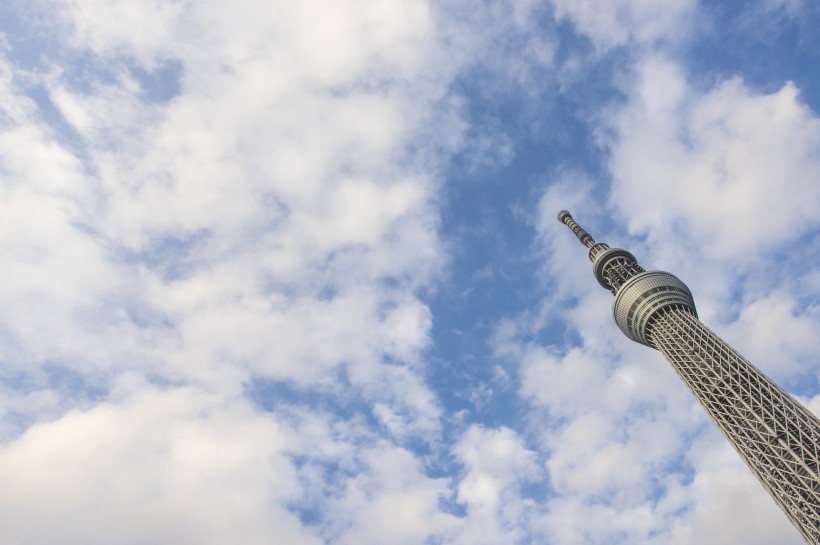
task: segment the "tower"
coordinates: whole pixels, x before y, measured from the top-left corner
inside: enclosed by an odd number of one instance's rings
[[[775,501],[810,544],[820,545],[820,421],[724,341],[699,321],[691,293],[685,283],[667,272],[642,270],[632,253],[596,241],[574,221],[569,212],[561,211],[557,218],[570,228],[589,252],[596,280],[614,295],[613,311],[616,324],[628,338],[661,351],[673,368]]]

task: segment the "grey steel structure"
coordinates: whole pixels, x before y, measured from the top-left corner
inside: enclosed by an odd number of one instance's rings
[[[691,292],[683,282],[667,272],[643,270],[630,252],[597,242],[574,221],[568,211],[561,211],[557,218],[570,228],[588,249],[596,280],[615,295],[613,310],[616,323],[626,336],[637,342],[660,350],[715,423],[776,502],[809,543],[820,545],[820,421],[724,341],[699,321]]]

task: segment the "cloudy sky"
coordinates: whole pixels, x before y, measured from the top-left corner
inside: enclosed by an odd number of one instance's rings
[[[803,541],[723,439],[659,353],[626,340],[611,320],[611,295],[595,282],[585,250],[555,217],[565,207],[599,240],[631,250],[645,268],[672,271],[692,288],[701,319],[814,411],[820,409],[820,16],[812,0],[699,1],[695,0],[441,0],[4,0],[0,17],[0,542],[18,545],[219,545],[614,544],[795,545]]]

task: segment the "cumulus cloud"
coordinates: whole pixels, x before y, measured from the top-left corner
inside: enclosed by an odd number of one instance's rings
[[[694,540],[705,543],[752,543],[756,544],[777,543],[799,544],[804,542],[798,532],[791,525],[745,466],[739,462],[737,455],[718,434],[714,433],[693,444],[688,454],[695,469],[694,477],[684,493],[691,504],[691,509],[683,516],[674,522],[669,543],[690,543]]]
[[[413,453],[404,449],[383,445],[364,454],[364,470],[354,478],[347,481],[343,492],[331,512],[337,521],[328,537],[331,542],[352,545],[362,543],[369,544],[392,543],[409,545],[445,535],[459,524],[459,518],[441,511],[440,502],[449,497],[450,492],[447,479],[430,479],[425,475],[423,467]]]
[[[366,439],[367,429],[354,423],[342,424],[329,415],[272,414],[259,412],[244,399],[228,399],[191,388],[160,390],[136,384],[133,379],[122,383],[112,400],[84,411],[74,410],[54,422],[36,424],[2,450],[3,469],[1,479],[9,492],[2,533],[4,540],[25,543],[128,543],[138,540],[157,543],[176,538],[206,543],[223,543],[239,538],[248,543],[268,543],[271,539],[296,544],[324,543],[323,534],[335,543],[415,543],[452,528],[457,519],[439,511],[439,500],[449,494],[446,479],[429,479],[413,453],[387,443]],[[297,514],[327,508],[322,520],[307,526]],[[333,480],[322,474],[334,466],[341,468]],[[36,523],[43,512],[49,514],[49,524]]]
[[[794,296],[788,292],[776,291],[765,297],[750,302],[743,308],[737,320],[726,329],[726,337],[735,345],[743,344],[745,355],[751,360],[759,363],[759,367],[770,376],[776,379],[780,379],[813,371],[814,365],[814,358],[820,351],[816,334],[818,324],[815,315],[797,310],[797,302]]]
[[[41,186],[18,183],[6,217],[19,216],[18,229],[30,222],[32,231],[7,243],[21,246],[7,270],[23,284],[7,284],[10,294],[27,301],[49,298],[41,313],[30,307],[23,320],[8,320],[8,331],[22,348],[38,347],[33,361],[79,359],[84,366],[133,366],[176,381],[192,380],[236,388],[252,374],[305,383],[329,382],[334,366],[360,366],[349,375],[365,383],[377,374],[383,358],[410,365],[427,342],[429,313],[412,292],[432,279],[441,263],[430,164],[418,163],[403,150],[447,84],[430,56],[437,46],[430,10],[422,3],[374,4],[359,12],[350,6],[299,5],[256,13],[239,6],[223,19],[212,5],[123,3],[115,7],[67,1],[58,5],[70,31],[70,47],[96,54],[108,72],[79,86],[59,69],[41,79],[55,108],[77,137],[82,155],[56,141],[18,86],[6,78],[8,110],[18,112],[4,136],[7,141],[4,163],[10,179],[42,179]],[[149,70],[170,59],[179,65],[179,93],[170,100],[156,103],[140,93],[147,83],[132,64],[139,61]],[[310,26],[285,35],[274,30],[285,20]],[[53,331],[39,343],[32,342],[39,331]],[[330,34],[315,33],[314,25],[325,26]],[[156,20],[156,25],[134,24],[141,20]],[[31,152],[18,144],[28,140]]]
[[[449,532],[456,520],[440,504],[450,496],[448,479],[429,479],[424,461],[402,444],[433,441],[441,428],[439,403],[423,379],[422,353],[428,346],[432,315],[418,294],[437,278],[445,262],[437,234],[438,139],[414,148],[434,117],[459,116],[439,105],[452,76],[430,7],[424,2],[258,4],[119,3],[54,2],[53,38],[62,48],[24,77],[12,58],[0,66],[3,121],[0,142],[3,189],[2,357],[11,375],[5,378],[3,445],[7,488],[20,492],[3,531],[5,541],[71,543],[145,541],[336,543],[414,543]],[[304,408],[313,399],[347,414]],[[78,65],[90,56],[97,65],[78,79]],[[46,516],[52,525],[33,524],[34,516]],[[154,93],[159,78],[170,92]],[[291,397],[279,400],[278,391],[291,389]],[[255,387],[259,405],[245,394]]]
[[[751,260],[755,257],[754,249],[796,239],[817,225],[816,211],[820,202],[817,186],[813,181],[820,167],[816,152],[820,144],[820,121],[815,113],[801,101],[797,88],[789,82],[773,93],[757,93],[738,78],[726,80],[703,92],[692,88],[680,66],[662,57],[650,57],[639,63],[629,105],[615,113],[612,121],[616,139],[612,142],[613,204],[629,221],[632,232],[651,235],[655,240],[670,233],[659,225],[664,217],[667,225],[677,225],[707,256]]]
[[[278,505],[299,494],[295,471],[284,453],[294,445],[294,432],[240,404],[227,404],[191,389],[166,392],[148,391],[116,404],[104,404],[87,411],[73,411],[54,422],[36,425],[2,451],[4,485],[8,491],[2,534],[5,541],[24,543],[123,543],[136,541],[163,542],[176,534],[203,543],[223,543],[239,536],[248,543],[264,543],[273,535],[291,543],[320,543],[302,528],[298,518]],[[48,513],[49,524],[37,523],[43,513]]]
[[[528,483],[542,480],[541,472],[536,464],[537,455],[526,447],[522,438],[509,428],[488,429],[480,426],[471,426],[452,450],[463,466],[465,473],[458,485],[457,501],[466,506],[466,516],[455,543],[517,543],[526,536],[525,529],[532,514],[533,504],[522,497],[521,488]]]

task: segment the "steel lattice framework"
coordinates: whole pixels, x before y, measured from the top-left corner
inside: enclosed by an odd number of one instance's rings
[[[687,286],[673,275],[659,271],[644,271],[629,252],[597,242],[573,220],[568,211],[561,211],[558,216],[590,250],[589,254],[598,283],[615,294],[613,309],[617,326],[632,340],[660,350],[686,385],[772,497],[809,543],[820,545],[820,421],[724,341],[698,320],[693,298]]]

